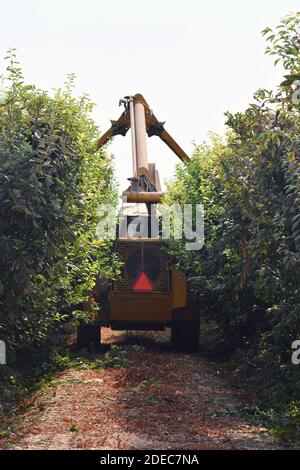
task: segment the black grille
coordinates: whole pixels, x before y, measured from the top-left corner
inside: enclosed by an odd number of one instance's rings
[[[139,275],[143,270],[150,279],[154,287],[153,292],[162,293],[170,292],[169,259],[168,254],[162,250],[162,243],[158,242],[119,240],[116,243],[116,250],[119,260],[124,263],[121,274],[120,279],[114,283],[114,290],[126,292],[127,291],[133,291],[133,286]]]

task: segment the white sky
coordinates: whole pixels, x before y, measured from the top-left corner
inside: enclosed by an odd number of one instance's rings
[[[243,110],[251,100],[253,92],[260,87],[273,88],[281,81],[282,71],[279,67],[274,68],[272,58],[264,55],[265,41],[259,32],[266,26],[276,26],[281,18],[291,11],[299,11],[299,0],[208,0],[110,0],[0,0],[0,53],[3,58],[8,47],[16,47],[26,80],[46,89],[56,88],[62,85],[68,72],[73,72],[77,75],[78,93],[86,90],[97,105],[93,116],[104,132],[110,125],[109,119],[117,119],[123,110],[118,105],[119,98],[129,94],[142,93],[158,118],[166,123],[166,128],[189,155],[193,149],[192,142],[202,143],[209,131],[222,133],[224,129],[224,112]],[[131,176],[130,131],[125,138],[119,135],[109,147],[116,158],[116,173],[123,190],[126,185],[126,178]],[[155,161],[160,171],[161,181],[171,176],[178,158],[156,137],[149,139],[149,161]]]

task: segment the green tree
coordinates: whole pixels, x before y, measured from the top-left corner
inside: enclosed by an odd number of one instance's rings
[[[78,306],[88,299],[97,275],[113,277],[114,261],[110,252],[109,242],[98,240],[96,236],[97,216],[97,206],[101,203],[115,203],[116,197],[111,159],[104,150],[95,151],[95,143],[100,134],[91,117],[93,105],[87,95],[77,98],[73,97],[74,77],[70,74],[64,88],[54,91],[53,95],[25,83],[13,49],[6,58],[9,63],[4,80],[0,110],[0,337],[6,340],[10,352],[31,347],[44,341],[49,329],[63,320],[71,305]]]
[[[224,141],[214,135],[210,143],[196,147],[191,163],[184,168],[178,168],[175,180],[169,183],[166,202],[203,202],[205,209],[205,246],[200,252],[186,252],[182,243],[171,242],[170,249],[179,262],[191,275],[197,275],[201,302],[200,310],[202,318],[202,347],[205,352],[226,354],[235,352],[239,369],[255,387],[259,394],[278,409],[282,406],[288,416],[293,409],[292,429],[297,432],[299,422],[300,370],[291,363],[292,342],[299,337],[300,321],[300,102],[297,98],[298,77],[300,70],[300,12],[285,18],[273,32],[269,27],[263,31],[269,44],[267,53],[276,56],[276,63],[281,62],[288,72],[276,93],[262,89],[255,93],[253,102],[246,111],[233,114],[226,112],[228,131]]]

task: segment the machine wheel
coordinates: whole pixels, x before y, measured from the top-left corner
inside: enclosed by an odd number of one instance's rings
[[[86,348],[90,351],[94,350],[96,352],[100,350],[101,346],[101,326],[97,323],[89,324],[85,324],[81,322],[77,329],[77,344],[79,348]]]
[[[171,340],[173,345],[178,351],[191,353],[196,352],[199,347],[200,325],[199,320],[173,320],[171,328]]]

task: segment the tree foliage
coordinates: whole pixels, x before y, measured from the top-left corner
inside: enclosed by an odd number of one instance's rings
[[[71,74],[63,88],[54,91],[52,96],[34,86],[25,83],[13,49],[6,58],[8,62],[0,108],[0,337],[6,340],[10,352],[30,347],[45,340],[49,328],[62,321],[70,310],[70,305],[78,306],[88,298],[95,281],[96,275],[111,276],[114,264],[111,259],[109,243],[96,239],[97,206],[102,203],[115,201],[115,194],[111,160],[103,150],[95,152],[95,142],[98,136],[98,130],[90,115],[93,105],[87,95],[77,98],[72,97],[74,78]]]
[[[299,339],[300,323],[300,100],[295,99],[298,85],[295,81],[300,71],[300,13],[284,18],[274,32],[269,28],[264,29],[269,45],[266,52],[276,56],[276,62],[282,62],[287,71],[286,79],[275,93],[262,89],[255,93],[253,103],[244,111],[236,114],[226,113],[228,130],[225,140],[212,135],[209,143],[196,147],[191,162],[185,168],[179,167],[175,178],[169,185],[166,197],[167,202],[203,202],[205,209],[205,246],[200,252],[186,252],[182,244],[172,241],[170,249],[180,263],[192,276],[197,276],[201,301],[202,333],[202,347],[206,352],[223,353],[235,352],[240,370],[245,372],[249,380],[254,382],[262,397],[267,398],[279,407],[284,401],[294,404],[294,411],[299,423],[300,367],[292,364],[292,341]]]

